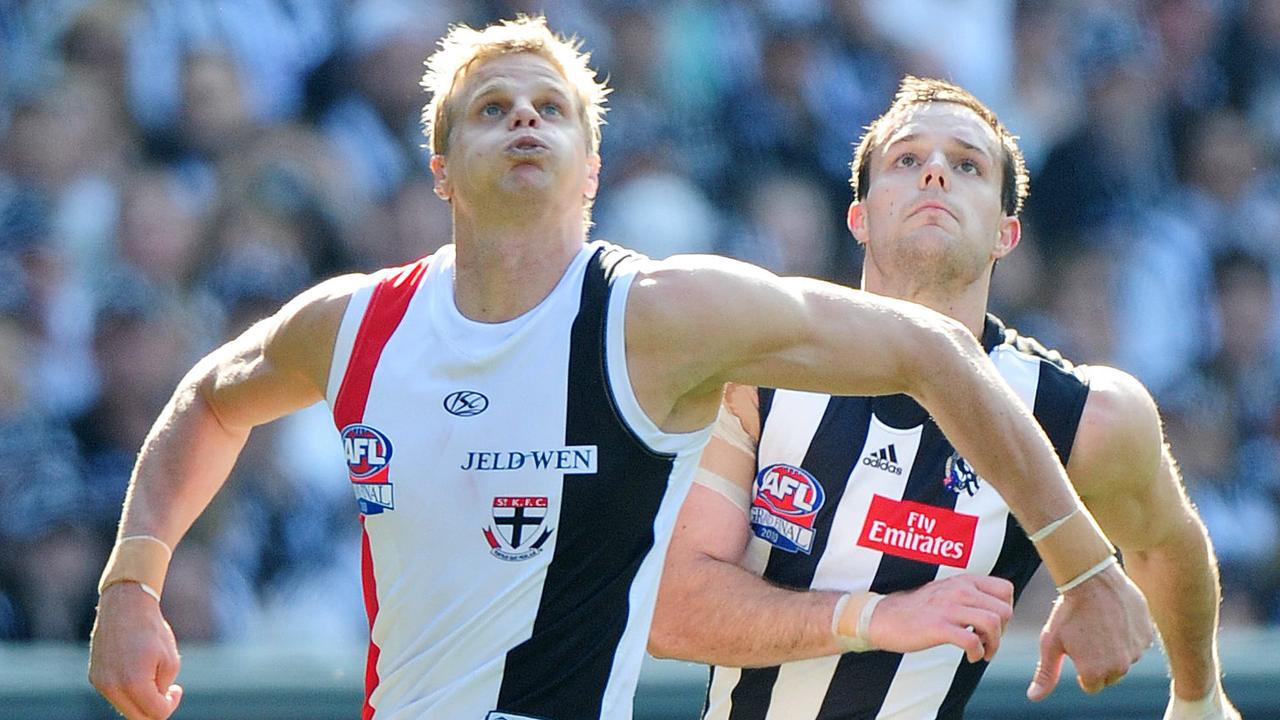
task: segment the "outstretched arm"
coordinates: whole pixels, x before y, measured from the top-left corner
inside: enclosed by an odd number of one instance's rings
[[[1107,367],[1087,367],[1091,388],[1068,470],[1087,506],[1093,511],[1104,531],[1122,551],[1127,571],[1145,593],[1168,657],[1173,683],[1169,718],[1224,718],[1237,716],[1221,692],[1216,637],[1220,593],[1216,562],[1205,528],[1185,493],[1174,458],[1164,442],[1157,410],[1148,392],[1134,377]],[[1193,704],[1207,698],[1210,714],[1185,714]]]
[[[1025,528],[1044,532],[1037,545],[1055,582],[1066,590],[1055,634],[1065,633],[1064,642],[1086,690],[1095,691],[1120,678],[1151,642],[1145,599],[1119,568],[1105,563],[1113,550],[1077,497],[1049,442],[1031,414],[1002,379],[971,333],[957,322],[922,307],[812,280],[780,279],[764,271],[724,260],[686,258],[661,264],[637,280],[628,309],[628,357],[637,356],[632,379],[646,411],[666,429],[709,423],[724,381],[852,395],[910,393],[928,410],[959,452],[1000,492]],[[675,364],[664,373],[655,372],[659,356]],[[1032,697],[1046,696],[1051,688],[1035,685]],[[674,361],[671,346],[682,348]]]
[[[116,546],[108,563],[91,640],[90,681],[127,718],[168,718],[181,700],[181,688],[173,683],[180,665],[173,635],[161,614],[158,600],[170,549],[176,545],[221,486],[234,465],[251,428],[323,399],[331,351],[353,278],[345,276],[315,287],[200,361],[182,380],[145,440],[126,495]]]

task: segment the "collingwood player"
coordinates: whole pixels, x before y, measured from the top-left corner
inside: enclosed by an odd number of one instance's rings
[[[731,386],[670,548],[650,642],[653,654],[712,663],[706,719],[959,718],[998,643],[1003,618],[998,602],[1015,597],[1034,572],[1058,524],[1030,531],[1011,515],[1004,495],[928,411],[909,398],[842,396]],[[1135,378],[1112,368],[1075,366],[986,313],[991,270],[1020,240],[1018,212],[1029,188],[1025,167],[1014,138],[976,97],[950,83],[907,77],[888,111],[869,126],[855,152],[848,226],[866,254],[862,284],[868,292],[921,303],[955,318],[968,328],[1045,431],[1087,506],[1123,554],[1127,571],[1144,591],[1169,659],[1173,681],[1167,719],[1237,718],[1221,689],[1215,637],[1219,596],[1216,562],[1202,523],[1185,496],[1152,399]],[[1064,647],[1055,627],[1061,610],[1083,586],[1054,574],[1060,593],[1041,641],[1041,657],[1027,695],[1034,700],[1047,696],[1058,682]],[[1081,688],[1093,693],[1120,679],[1078,666]]]
[[[127,496],[115,548],[102,577],[89,669],[92,683],[129,718],[168,718],[180,700],[177,646],[159,605],[170,552],[222,484],[252,427],[318,401],[328,401],[343,439],[363,530],[363,581],[370,626],[363,718],[629,719],[666,546],[728,381],[848,394],[910,393],[928,408],[978,470],[1003,492],[1025,526],[1049,533],[1047,553],[1060,581],[1082,583],[1057,633],[1078,650],[1091,635],[1107,634],[1102,653],[1080,650],[1080,658],[1122,673],[1151,641],[1145,601],[1123,574],[1107,565],[1112,550],[1080,504],[1047,440],[964,327],[922,307],[811,281],[782,279],[744,264],[700,256],[653,263],[587,237],[589,210],[596,193],[604,87],[575,45],[552,34],[541,19],[521,19],[478,30],[455,26],[428,62],[426,111],[436,192],[451,204],[453,243],[409,266],[322,282],[199,363],[182,382],[143,446]]]

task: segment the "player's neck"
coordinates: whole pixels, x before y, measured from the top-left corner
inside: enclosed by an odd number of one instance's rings
[[[961,322],[977,337],[981,338],[985,323],[989,293],[989,276],[958,289],[947,288],[918,281],[908,276],[896,279],[864,271],[861,289],[880,295],[915,302]]]
[[[465,317],[480,322],[503,322],[518,317],[536,306],[553,290],[587,237],[580,209],[576,215],[569,213],[520,218],[515,222],[508,217],[496,222],[479,222],[463,213],[454,212],[455,271],[454,294],[456,307]]]

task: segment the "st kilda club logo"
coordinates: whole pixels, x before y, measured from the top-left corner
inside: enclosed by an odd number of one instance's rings
[[[483,529],[483,534],[492,554],[499,559],[513,562],[527,560],[541,553],[553,530],[544,526],[549,504],[547,496],[498,496],[493,498],[491,510],[492,524]]]

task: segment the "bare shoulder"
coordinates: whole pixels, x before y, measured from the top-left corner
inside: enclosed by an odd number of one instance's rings
[[[1069,466],[1073,479],[1081,495],[1104,494],[1115,489],[1113,485],[1129,479],[1151,477],[1159,465],[1162,442],[1162,433],[1158,412],[1151,394],[1140,381],[1126,372],[1108,366],[1081,366],[1080,370],[1088,380],[1090,390],[1085,405]]]
[[[353,294],[369,282],[369,276],[362,274],[347,274],[324,281],[301,293],[287,303],[268,320],[263,345],[264,355],[282,369],[290,369],[304,375],[322,389],[326,386],[332,351],[345,312]]]
[[[775,316],[794,315],[794,311],[802,302],[801,295],[785,281],[767,270],[741,261],[711,255],[681,255],[658,261],[650,261],[639,269],[628,305],[628,338],[640,341],[647,339],[665,346],[680,342],[690,353],[705,350],[712,354],[735,354],[733,346],[761,338],[762,334],[750,330],[766,324],[771,330],[766,335],[777,339],[788,330],[799,331],[793,324],[775,323]]]
[[[1084,421],[1110,432],[1123,431],[1127,428],[1159,423],[1155,403],[1149,391],[1138,379],[1126,372],[1112,367],[1084,365],[1079,368],[1089,383],[1089,393],[1084,412]]]
[[[780,288],[779,278],[765,269],[743,262],[719,256],[703,255],[678,255],[664,260],[650,260],[639,269],[633,291],[634,298],[631,303],[634,311],[665,319],[698,319],[715,316],[717,310],[737,304],[740,310],[743,297],[756,291]]]

